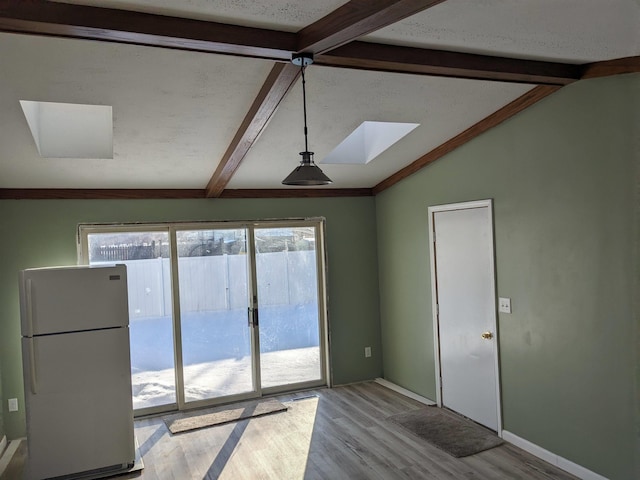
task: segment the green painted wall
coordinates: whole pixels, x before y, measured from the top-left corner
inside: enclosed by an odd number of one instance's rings
[[[639,264],[636,256],[638,245],[638,166],[640,162],[640,74],[577,82],[568,86],[376,197],[381,315],[385,378],[435,400],[435,385],[427,206],[488,198],[494,199],[495,231],[498,295],[512,298],[513,314],[499,316],[503,420],[505,429],[548,450],[611,479],[638,478],[637,353]]]
[[[6,404],[6,400],[5,402],[2,393],[2,374],[1,361],[0,363],[0,400],[4,400],[2,402],[2,406],[0,406],[0,441],[5,435],[5,430],[3,418],[4,416],[4,404]],[[0,454],[1,456],[2,452],[0,449]]]
[[[19,320],[18,271],[23,268],[71,264],[76,264],[76,224],[84,222],[123,222],[142,221],[149,222],[195,220],[240,220],[324,216],[326,220],[330,337],[334,384],[341,384],[381,377],[382,366],[378,296],[375,214],[375,203],[372,197],[361,198],[236,200],[106,200],[0,201],[0,249],[3,253],[0,259],[0,363],[2,367],[2,404],[6,405],[6,398],[17,397],[21,406],[18,413],[5,413],[4,422],[8,439],[25,435]],[[373,357],[364,359],[364,346],[372,345]]]

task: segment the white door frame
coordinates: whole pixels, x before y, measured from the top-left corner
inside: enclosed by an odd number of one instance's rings
[[[490,251],[490,260],[492,267],[490,274],[490,288],[496,308],[497,306],[495,274],[495,253],[493,211],[493,199],[481,200],[433,206],[428,207],[429,240],[430,260],[432,309],[436,386],[436,400],[438,407],[442,407],[442,388],[441,375],[440,352],[439,320],[435,255],[434,214],[438,212],[442,212],[476,208],[487,208],[491,224],[490,233],[490,240],[492,247]],[[495,338],[493,351],[494,357],[494,370],[496,383],[497,435],[502,436],[501,396],[500,383],[499,356],[499,334],[497,326],[497,309],[494,308],[490,319]]]

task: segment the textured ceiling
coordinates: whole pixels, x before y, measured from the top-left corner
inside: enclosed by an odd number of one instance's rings
[[[85,40],[0,32],[0,120],[0,188],[70,188],[205,189],[274,64],[266,60]],[[318,162],[365,120],[417,123],[421,126],[367,165],[321,165],[334,182],[331,188],[370,188],[533,88],[532,84],[449,78],[326,67],[316,64],[307,69],[309,146]],[[636,0],[449,0],[364,37],[364,41],[518,58],[543,59],[577,64],[640,55],[640,3]],[[19,105],[19,100],[113,105],[114,127],[114,158],[110,160],[40,158]],[[345,2],[332,0],[275,1],[127,0],[59,2],[130,10],[292,32],[296,32],[340,7]],[[228,184],[230,189],[281,188],[280,182],[296,165],[304,145],[302,125],[302,94],[300,81],[294,84]]]
[[[574,63],[584,63],[640,55],[640,2],[635,0],[448,0],[442,3],[365,37],[368,41],[488,54],[519,58],[544,59]]]
[[[309,147],[315,154],[315,159],[318,163],[365,120],[421,123],[414,131],[367,165],[321,165],[322,170],[334,181],[331,187],[371,187],[453,136],[452,132],[459,133],[530,89],[530,85],[510,84],[387,73],[318,67],[309,67],[306,74],[308,107]],[[283,179],[300,158],[298,153],[304,149],[302,118],[302,89],[299,81],[282,104],[278,113],[272,120],[267,130],[247,156],[229,184],[229,188],[245,188],[252,183],[257,188],[273,188],[273,171],[278,172]]]
[[[2,187],[30,188],[204,188],[271,67],[269,62],[164,49],[86,41],[7,34],[0,34],[0,61],[4,66],[1,75],[0,103],[3,127],[0,131],[0,182]],[[57,159],[40,158],[18,101],[28,100],[105,105],[113,106],[114,128],[114,156],[113,160]]]

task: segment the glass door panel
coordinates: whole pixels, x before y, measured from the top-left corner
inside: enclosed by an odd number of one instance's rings
[[[252,345],[252,328],[248,321],[248,303],[249,295],[247,241],[246,229],[211,229],[207,230],[180,230],[176,232],[178,259],[178,270],[184,389],[185,402],[194,402],[235,395],[247,394],[255,391]]]
[[[176,403],[171,283],[171,267],[169,259],[169,232],[157,231],[137,231],[130,232],[91,233],[87,234],[88,260],[90,265],[121,263],[127,265],[127,274],[129,301],[131,360],[133,396],[133,407],[137,410]]]
[[[322,375],[319,308],[318,301],[318,282],[316,240],[316,229],[312,226],[279,228],[255,228],[255,245],[257,286],[258,294],[261,386],[265,388],[322,380]]]

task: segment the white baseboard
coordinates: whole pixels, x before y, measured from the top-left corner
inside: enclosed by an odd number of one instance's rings
[[[413,392],[395,384],[382,378],[376,378],[375,382],[383,386],[422,403],[428,405],[436,405],[436,402],[429,399]]]
[[[0,458],[1,458],[7,445],[7,442],[6,435],[2,435],[4,436],[0,439]]]
[[[555,466],[583,480],[608,480],[607,478],[589,470],[577,464],[555,454],[514,434],[506,430],[502,430],[502,438],[506,441]]]
[[[22,440],[27,440],[23,438],[10,441],[6,447],[6,448],[0,457],[0,475],[1,477],[9,464],[20,444]],[[7,444],[6,437],[4,437],[3,441]],[[2,450],[0,448],[0,453]]]

